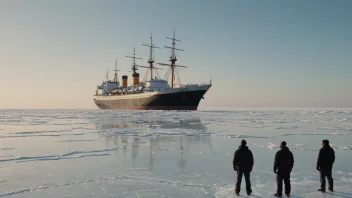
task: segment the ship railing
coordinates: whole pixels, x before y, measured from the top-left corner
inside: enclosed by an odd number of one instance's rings
[[[183,87],[190,86],[200,86],[211,85],[211,83],[207,82],[209,83],[191,83],[182,85]]]
[[[175,84],[177,88],[178,87],[179,88],[183,88],[189,86],[201,86],[210,85],[212,84],[208,82],[206,83],[202,82],[204,83],[194,83],[180,84]]]

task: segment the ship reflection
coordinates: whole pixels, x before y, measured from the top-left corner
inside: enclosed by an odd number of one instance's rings
[[[124,161],[131,159],[132,163],[131,164],[133,168],[139,167],[138,163],[138,158],[147,158],[149,161],[149,169],[153,170],[155,159],[160,155],[165,155],[165,152],[171,152],[179,156],[177,161],[177,165],[182,172],[187,162],[187,156],[194,151],[195,148],[202,151],[210,151],[212,147],[211,142],[211,137],[208,135],[197,135],[197,132],[193,135],[161,135],[144,137],[137,134],[129,136],[119,134],[109,133],[107,129],[122,130],[128,128],[139,128],[137,129],[149,128],[152,126],[157,126],[159,131],[163,129],[169,129],[167,130],[178,129],[200,131],[207,131],[206,126],[202,124],[200,118],[196,119],[180,120],[176,122],[172,121],[152,121],[148,122],[110,123],[96,124],[96,128],[100,130],[100,136],[104,137],[108,146],[115,146],[119,148],[119,151],[123,152]],[[126,155],[131,155],[130,158]],[[141,156],[138,155],[142,152]]]
[[[125,122],[123,123],[99,123],[95,124],[96,128],[99,129],[105,129],[124,128],[147,128],[155,126],[162,128],[170,129],[174,128],[189,129],[206,130],[206,126],[202,124],[200,118],[194,118],[192,119],[183,120],[169,121],[158,120],[144,121]]]

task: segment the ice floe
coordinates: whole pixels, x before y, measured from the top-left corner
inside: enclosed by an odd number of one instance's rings
[[[90,142],[101,141],[105,141],[103,140],[85,140],[81,139],[83,140],[78,139],[76,140],[54,140],[57,142]]]
[[[318,149],[311,148],[307,148],[305,144],[287,144],[287,147],[292,150],[296,150],[307,151],[305,150],[314,151],[318,151]],[[280,148],[280,145],[277,145],[270,142],[268,142],[268,148],[271,149],[276,149]]]
[[[338,150],[352,150],[352,146],[337,145],[331,144],[331,147]]]
[[[0,148],[0,151],[15,150],[17,148]]]
[[[38,161],[49,160],[57,160],[66,159],[79,158],[95,156],[101,156],[110,155],[106,152],[116,150],[117,146],[112,148],[103,149],[99,150],[81,151],[72,151],[65,153],[56,155],[38,156],[26,156],[13,158],[5,159],[0,159],[0,163],[3,162],[8,162],[12,161],[17,162]]]
[[[272,136],[259,136],[245,135],[225,135],[229,138],[239,138],[243,139],[252,138],[272,138]]]
[[[281,126],[279,127],[275,128],[277,129],[296,129],[300,127],[298,126]]]
[[[169,185],[177,187],[187,187],[201,189],[207,189],[215,187],[213,186],[215,185],[210,185],[195,183],[191,181],[182,181],[172,180],[160,179],[147,177],[143,177],[121,176],[116,176],[114,177],[103,178],[95,179],[90,179],[86,180],[74,181],[66,183],[59,183],[55,184],[55,183],[47,185],[41,185],[35,188],[26,188],[9,192],[7,192],[0,194],[0,197],[6,197],[19,194],[29,193],[42,190],[48,190],[54,188],[66,187],[76,185],[88,184],[93,183],[101,183],[105,181],[124,180],[129,180],[138,182],[151,183],[156,183],[160,185]]]

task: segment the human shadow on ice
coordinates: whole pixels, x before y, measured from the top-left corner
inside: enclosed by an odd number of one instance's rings
[[[235,197],[245,197],[258,198],[264,198],[264,197],[256,195],[252,195],[252,194],[249,196],[244,195],[234,196]]]
[[[304,198],[304,197],[296,195],[292,195],[291,193],[290,198]]]
[[[260,198],[264,198],[262,196],[252,195],[249,197]]]
[[[335,192],[326,192],[326,194],[332,195],[334,197],[349,198],[351,198],[352,196],[352,194],[350,193],[346,193],[338,191],[333,191]]]

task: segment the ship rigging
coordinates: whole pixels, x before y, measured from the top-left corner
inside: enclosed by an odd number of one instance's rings
[[[175,73],[176,67],[181,67],[186,68],[186,66],[176,65],[177,58],[176,57],[176,51],[184,51],[183,49],[179,49],[174,46],[176,46],[176,42],[182,42],[181,40],[177,40],[175,36],[175,29],[172,38],[168,37],[165,38],[168,39],[172,40],[172,47],[164,46],[166,48],[171,49],[171,53],[170,60],[171,64],[162,63],[158,63],[159,65],[166,66],[171,68],[171,88],[174,88],[175,84]],[[167,74],[166,77],[167,79]]]
[[[148,44],[142,44],[142,46],[150,47],[149,48],[149,60],[148,58],[149,67],[145,66],[140,66],[138,67],[147,68],[149,70],[150,74],[150,80],[153,80],[153,70],[157,70],[161,68],[158,68],[153,65],[154,61],[153,56],[153,49],[160,49],[160,48],[155,46],[153,43],[152,34],[150,37],[150,43]]]

